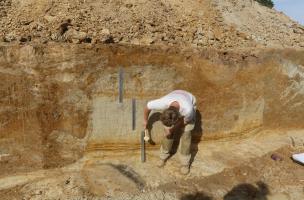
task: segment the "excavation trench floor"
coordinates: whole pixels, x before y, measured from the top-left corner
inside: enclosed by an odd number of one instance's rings
[[[189,176],[184,176],[179,173],[180,166],[177,153],[170,158],[164,168],[160,169],[155,165],[158,159],[158,148],[147,148],[147,162],[141,163],[139,150],[124,150],[119,148],[114,151],[88,151],[82,159],[71,165],[60,168],[36,171],[5,176],[0,178],[0,192],[2,199],[50,199],[175,199],[277,199],[304,199],[304,167],[293,162],[289,157],[294,153],[304,152],[304,130],[275,131],[262,131],[248,137],[224,139],[212,141],[201,141],[197,147],[198,151],[194,157]],[[280,157],[282,161],[275,161],[270,158],[274,153]]]

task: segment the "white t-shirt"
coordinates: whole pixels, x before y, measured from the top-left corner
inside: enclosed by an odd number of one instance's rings
[[[185,117],[184,118],[185,122],[190,122],[194,119],[195,115],[196,103],[196,98],[190,93],[186,91],[182,90],[175,90],[168,94],[167,95],[155,100],[149,101],[147,105],[147,108],[151,110],[164,110],[170,107],[170,104],[176,100],[179,104],[180,108],[179,109],[180,114]]]

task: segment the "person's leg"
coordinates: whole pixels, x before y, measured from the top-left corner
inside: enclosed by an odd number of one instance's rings
[[[160,167],[161,167],[165,165],[165,161],[167,160],[170,155],[170,153],[173,143],[173,138],[171,137],[167,138],[169,137],[164,137],[161,143],[160,152],[160,160],[158,164],[156,164]]]
[[[180,160],[182,167],[181,166],[181,171],[184,175],[185,174],[189,173],[190,162],[191,156],[191,147],[192,131],[194,128],[195,123],[193,122],[194,123],[187,124],[184,129],[184,131],[181,137],[180,142]]]

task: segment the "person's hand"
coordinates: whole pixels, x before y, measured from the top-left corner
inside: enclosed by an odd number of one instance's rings
[[[172,133],[170,131],[166,132],[165,130],[164,135],[166,137],[172,136],[171,135]]]
[[[150,140],[149,133],[147,129],[145,129],[144,140],[144,141],[148,142]]]
[[[173,132],[172,129],[173,128],[164,128],[164,136],[167,137],[171,136],[172,132]]]

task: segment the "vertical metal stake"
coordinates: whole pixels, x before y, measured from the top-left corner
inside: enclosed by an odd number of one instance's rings
[[[145,162],[146,158],[145,151],[145,143],[144,139],[145,133],[143,130],[141,133],[141,162]]]
[[[132,101],[132,130],[135,130],[136,128],[136,99],[133,98]]]
[[[120,67],[119,72],[119,103],[122,103],[123,101],[123,77],[124,79],[123,74],[123,68]]]

